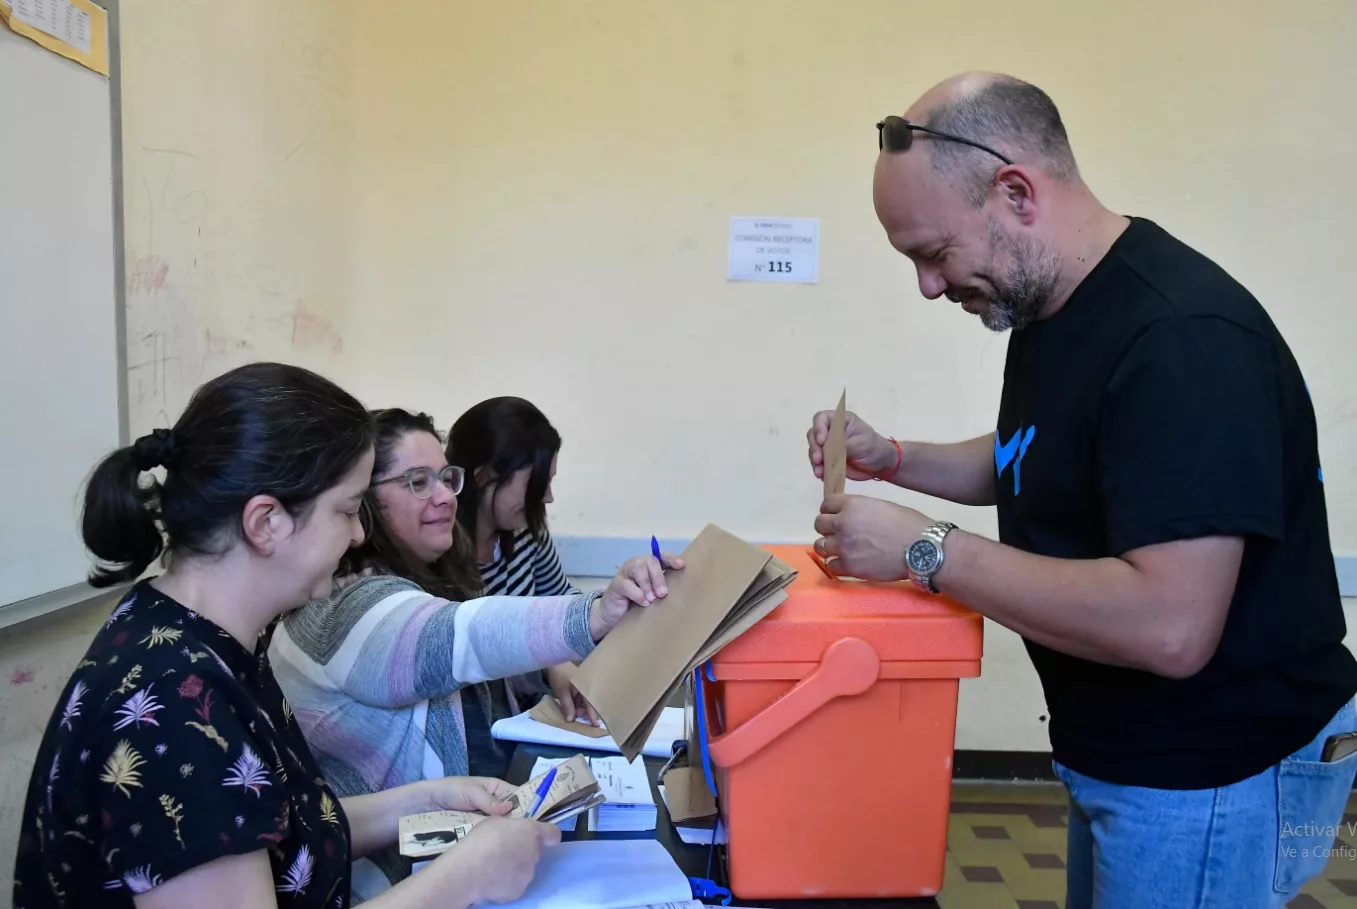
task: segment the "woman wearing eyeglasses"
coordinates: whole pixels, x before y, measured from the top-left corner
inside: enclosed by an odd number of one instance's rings
[[[467,775],[503,776],[504,758],[489,735],[489,720],[507,702],[506,678],[585,658],[634,603],[643,606],[665,595],[663,566],[650,556],[630,559],[604,591],[549,597],[485,597],[469,541],[456,531],[457,495],[463,484],[462,468],[449,465],[430,417],[390,408],[376,413],[375,469],[364,501],[366,539],[342,561],[330,597],[315,600],[284,618],[273,633],[268,652],[277,679],[327,780],[342,797],[375,792],[423,779]],[[393,847],[353,863],[354,901],[367,900],[409,875],[409,862]],[[665,557],[666,567],[682,568],[681,560]]]

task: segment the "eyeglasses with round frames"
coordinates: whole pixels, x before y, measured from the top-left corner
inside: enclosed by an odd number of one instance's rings
[[[464,467],[449,465],[438,471],[425,467],[411,468],[401,474],[372,482],[372,487],[388,483],[403,481],[416,498],[427,499],[431,497],[435,488],[435,482],[442,482],[454,496],[462,491],[465,473]]]

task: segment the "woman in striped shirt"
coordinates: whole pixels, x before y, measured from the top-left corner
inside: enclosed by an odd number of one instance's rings
[[[466,539],[473,544],[485,595],[552,597],[579,593],[566,576],[546,524],[546,506],[554,501],[551,485],[556,473],[562,438],[539,408],[522,398],[505,396],[485,400],[466,411],[450,428],[446,448],[447,461],[463,468],[467,476],[458,501],[457,522]],[[567,721],[579,718],[600,726],[599,716],[570,682],[577,664],[569,662],[513,679],[512,691],[518,702],[495,707],[511,714],[529,708],[548,689],[560,703]]]

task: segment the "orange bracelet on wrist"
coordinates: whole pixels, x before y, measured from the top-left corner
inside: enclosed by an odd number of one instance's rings
[[[903,462],[903,450],[900,442],[893,437],[889,437],[889,441],[895,446],[897,453],[897,459],[893,468],[886,472],[881,473],[873,478],[879,481],[887,481],[893,479],[898,472]]]

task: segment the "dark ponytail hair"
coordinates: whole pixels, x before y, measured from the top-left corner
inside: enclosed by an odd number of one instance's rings
[[[173,429],[158,429],[106,457],[93,471],[85,492],[81,534],[87,547],[103,564],[88,578],[93,586],[104,587],[134,580],[163,553],[210,555],[222,552],[240,531],[239,518],[250,497],[263,494],[275,496],[291,515],[303,515],[318,496],[335,485],[372,446],[374,433],[370,416],[359,401],[325,378],[303,368],[276,363],[254,363],[227,372],[197,389]],[[165,480],[143,479],[143,474],[164,466]]]
[[[410,559],[387,527],[375,489],[369,488],[363,501],[365,542],[347,553],[340,565],[340,573],[357,573],[365,570],[402,577],[419,585],[426,592],[456,603],[480,596],[483,587],[471,544],[459,528],[454,528],[453,546],[432,563],[425,565]],[[373,477],[383,477],[390,471],[395,449],[408,434],[422,432],[442,441],[431,417],[423,413],[414,414],[399,408],[387,408],[372,412],[376,433]]]
[[[458,521],[474,544],[479,516],[478,509],[484,490],[502,483],[520,469],[530,468],[524,503],[528,531],[538,539],[546,534],[545,494],[551,481],[551,463],[561,447],[562,438],[538,407],[521,398],[505,396],[485,400],[465,412],[454,424],[449,432],[446,455],[450,463],[463,467],[466,472],[464,488],[459,497]],[[514,533],[502,530],[499,534],[500,551],[505,559],[512,557]],[[477,480],[481,473],[487,474],[483,480]]]

